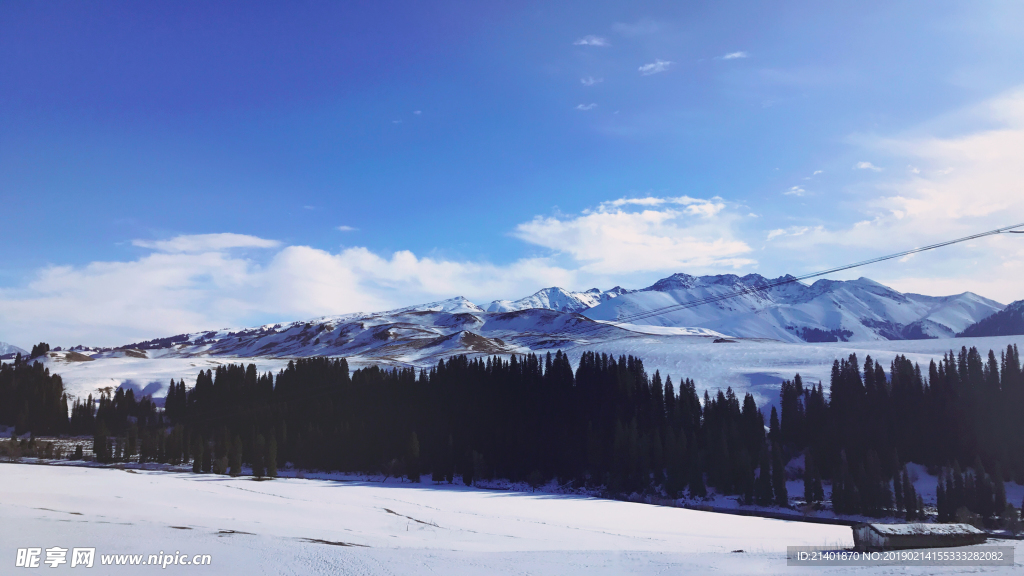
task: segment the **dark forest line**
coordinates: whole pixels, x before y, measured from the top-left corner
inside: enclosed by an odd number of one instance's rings
[[[476,359],[455,356],[428,370],[365,368],[351,372],[345,359],[315,358],[295,360],[277,374],[259,374],[254,365],[230,365],[200,373],[193,388],[173,380],[163,410],[129,390],[75,402],[69,413],[60,377],[26,361],[0,365],[0,422],[39,434],[93,435],[96,458],[102,461],[133,459],[175,463],[192,462],[195,472],[240,473],[243,462],[257,475],[272,475],[288,461],[298,468],[403,475],[417,482],[423,473],[438,481],[502,478],[539,484],[549,480],[603,488],[611,495],[637,493],[671,497],[707,495],[707,485],[724,494],[739,494],[750,504],[789,506],[784,467],[792,457],[805,457],[805,502],[830,500],[836,513],[920,517],[923,508],[904,466],[913,461],[940,472],[939,517],[947,522],[968,512],[993,520],[1006,509],[1004,481],[1024,482],[1024,381],[1017,349],[1012,345],[998,355],[964,348],[923,369],[899,355],[885,368],[870,356],[861,363],[855,355],[834,363],[827,393],[823,384],[805,384],[799,376],[782,384],[779,406],[766,417],[749,394],[740,400],[731,389],[699,397],[693,382],[647,374],[641,359],[584,352],[575,371],[564,353]],[[821,486],[831,480],[830,495]]]

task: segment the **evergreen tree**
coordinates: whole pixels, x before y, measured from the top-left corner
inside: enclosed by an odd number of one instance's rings
[[[804,490],[804,498],[806,502],[811,503],[821,502],[824,498],[824,493],[820,474],[813,462],[812,455],[808,452],[805,457]]]
[[[1006,490],[1001,468],[997,462],[994,470],[993,479],[993,511],[1005,511],[1007,504]]]
[[[707,496],[707,491],[704,478],[704,474],[700,465],[700,459],[695,455],[693,460],[689,468],[691,472],[689,486],[689,494],[691,498],[703,498]]]
[[[198,473],[202,472],[204,444],[201,436],[196,435],[192,440],[193,443],[191,451],[192,461],[192,469],[193,473]]]
[[[421,479],[421,472],[419,467],[420,453],[420,446],[416,433],[412,431],[408,445],[406,459],[406,469],[408,478],[411,482],[418,483]]]
[[[272,431],[267,450],[267,476],[272,477],[278,477],[277,462],[278,455],[277,448],[277,442],[275,434]]]
[[[211,473],[213,470],[213,460],[212,447],[209,442],[203,442],[201,451],[202,457],[201,472],[206,473]]]
[[[257,435],[252,455],[252,465],[253,475],[257,478],[262,478],[265,474],[264,462],[266,450],[266,442],[263,434]]]
[[[902,481],[904,492],[904,499],[906,508],[905,517],[906,521],[911,522],[918,519],[917,508],[918,510],[918,496],[915,487],[911,481],[906,467],[904,466],[902,473]]]
[[[242,444],[240,436],[235,436],[229,451],[230,473],[229,471],[230,476],[236,477],[241,475],[242,463]]]
[[[772,483],[772,477],[770,467],[769,451],[766,446],[761,452],[759,467],[759,473],[755,483],[754,497],[756,505],[763,506],[770,506],[774,499],[775,493]]]
[[[774,491],[774,496],[775,504],[784,507],[789,507],[788,489],[787,491],[785,468],[781,449],[778,443],[774,443],[772,451],[772,483]]]
[[[936,490],[937,512],[937,522],[943,523],[949,521],[949,517],[947,509],[948,504],[942,475],[940,471],[938,478]]]
[[[893,476],[893,489],[895,504],[895,512],[905,511],[905,503],[902,476],[900,468],[897,468]],[[941,490],[941,485],[942,477],[940,472],[939,479],[939,487]]]

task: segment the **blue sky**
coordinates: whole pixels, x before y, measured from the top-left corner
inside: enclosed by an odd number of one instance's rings
[[[43,339],[59,344],[115,344],[177,332],[397,306],[462,294],[478,302],[524,296],[542,287],[641,287],[673,272],[797,274],[1024,220],[1024,6],[1018,2],[783,2],[369,3],[7,2],[0,4],[0,228],[0,340],[24,346]],[[998,238],[857,272],[901,289],[941,295],[969,290],[1004,302],[1024,298],[1022,242]]]

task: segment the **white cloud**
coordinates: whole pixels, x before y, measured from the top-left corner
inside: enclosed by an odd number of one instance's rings
[[[580,46],[597,46],[601,47],[608,46],[609,44],[606,38],[601,37],[594,35],[588,35],[576,40],[573,44]]]
[[[639,72],[643,75],[651,75],[663,72],[668,70],[669,66],[674,62],[657,59],[655,62],[646,64],[639,67]]]
[[[603,78],[596,78],[589,76],[580,79],[581,84],[588,87],[603,82]]]
[[[772,230],[768,232],[766,239],[770,241],[776,238],[786,236],[793,237],[802,236],[812,231],[819,231],[823,229],[821,226],[816,227],[802,226],[792,226],[788,228]]]
[[[817,175],[823,173],[823,170],[815,170],[812,175]]]
[[[217,234],[182,235],[166,240],[153,241],[147,240],[133,240],[132,244],[136,246],[171,253],[194,253],[214,251],[221,251],[234,248],[273,248],[280,245],[279,241],[265,239],[248,235],[229,233],[216,233]]]
[[[875,166],[870,162],[862,161],[857,163],[853,168],[858,169],[864,170],[865,169],[874,171],[878,172],[882,171],[882,168]]]
[[[733,227],[739,216],[725,210],[726,204],[720,198],[698,199],[685,197],[674,198],[645,198],[623,199],[603,203],[597,209],[573,216],[538,217],[516,227],[515,236],[525,241],[570,255],[579,265],[579,271],[595,274],[619,274],[650,271],[664,271],[727,266],[736,267],[751,264],[752,260],[743,256],[751,250],[747,244],[734,236]]]
[[[597,103],[592,103],[588,104],[580,104],[576,106],[576,109],[579,110],[584,111],[588,111],[593,109],[597,107]]]
[[[343,232],[358,231],[358,228],[353,227],[346,225],[341,225],[336,227],[337,230]]]
[[[743,51],[739,51],[726,54],[721,57],[723,60],[738,59],[747,58],[749,57],[748,53]]]
[[[486,300],[494,295],[527,294],[544,285],[576,285],[576,274],[541,258],[523,259],[501,267],[484,262],[461,262],[418,257],[404,250],[385,258],[359,246],[334,253],[306,246],[286,246],[258,261],[227,251],[155,253],[130,261],[96,262],[83,266],[51,266],[38,270],[25,287],[0,289],[0,330],[5,341],[30,342],[46,341],[62,345],[117,345],[170,334],[350,312],[378,310],[459,295]]]
[[[582,214],[534,219],[516,226],[513,235],[529,243],[552,250],[550,255],[523,259],[506,264],[424,257],[405,250],[382,256],[364,247],[351,247],[336,253],[308,246],[283,246],[277,241],[235,233],[180,236],[164,241],[134,241],[135,245],[155,250],[134,260],[95,262],[82,266],[50,266],[37,270],[26,286],[0,289],[0,339],[24,345],[42,340],[58,345],[116,345],[178,333],[362,311],[372,311],[462,295],[479,302],[528,294],[543,286],[579,287],[623,282],[632,273],[690,271],[750,264],[749,247],[732,232],[738,217],[721,198],[649,197],[615,199]],[[237,248],[262,248],[254,252]]]
[[[858,185],[847,190],[849,223],[837,222],[824,228],[814,229],[795,242],[780,237],[781,246],[797,249],[815,259],[824,254],[841,254],[879,255],[976,233],[1024,221],[1024,193],[1020,192],[1024,176],[1024,89],[1001,95],[968,110],[946,115],[942,120],[960,128],[972,120],[978,128],[955,135],[942,123],[927,123],[918,131],[895,137],[873,137],[856,140],[874,156],[884,155],[890,164],[909,166],[907,171],[888,173],[880,182]],[[870,277],[899,289],[928,294],[958,293],[968,289],[987,297],[1007,302],[1024,298],[1024,242],[1020,236],[999,235],[922,254],[911,264],[873,266]],[[937,127],[944,132],[940,137],[928,133]]]
[[[799,186],[793,186],[788,190],[784,192],[785,195],[804,196],[807,194],[806,190]]]

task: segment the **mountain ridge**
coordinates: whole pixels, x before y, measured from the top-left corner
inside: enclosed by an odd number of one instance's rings
[[[657,332],[693,338],[746,338],[801,342],[894,340],[950,337],[1005,307],[998,303],[969,292],[951,296],[929,296],[900,292],[867,278],[845,281],[823,279],[806,286],[787,274],[773,280],[757,274],[700,276],[677,273],[636,291],[617,287],[604,291],[594,288],[580,293],[553,286],[518,300],[496,300],[485,309],[462,296],[379,312],[347,314],[245,328],[215,330],[167,337],[106,349],[73,348],[80,352],[110,354],[247,356],[294,357],[314,355],[358,356],[396,363],[421,362],[448,354],[482,352],[493,354],[521,353],[555,347],[594,344],[607,338],[636,337]],[[710,297],[714,301],[696,306],[687,306]]]
[[[1007,305],[1004,309],[978,321],[957,334],[957,337],[1003,336],[1024,334],[1024,300],[1019,300]]]

